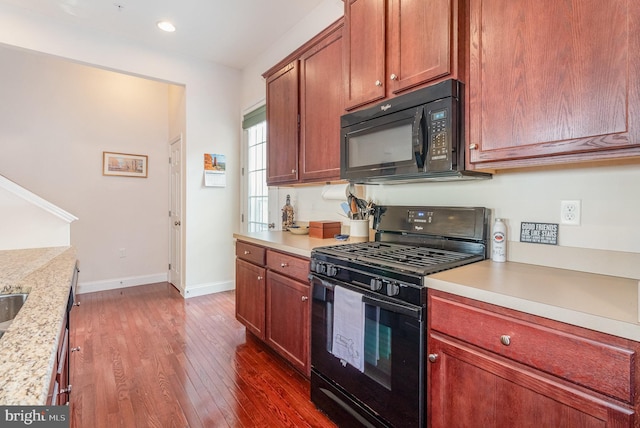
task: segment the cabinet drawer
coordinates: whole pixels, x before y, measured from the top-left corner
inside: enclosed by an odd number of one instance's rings
[[[564,379],[629,403],[633,402],[635,392],[632,387],[635,354],[633,350],[561,331],[527,321],[496,313],[438,296],[430,296],[429,328]]]
[[[236,241],[236,256],[247,261],[263,266],[265,265],[265,259],[266,249],[262,247],[241,241]]]
[[[310,263],[308,259],[299,258],[290,255],[269,250],[267,253],[267,267],[271,270],[288,276],[306,283],[308,282],[309,268]]]

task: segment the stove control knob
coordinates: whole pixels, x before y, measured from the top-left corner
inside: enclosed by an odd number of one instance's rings
[[[317,273],[318,273],[322,274],[326,272],[326,266],[325,264],[320,262],[316,262],[313,270]]]
[[[336,276],[338,272],[338,268],[334,265],[327,265],[326,268],[326,272],[327,276],[331,277],[335,277]]]
[[[370,281],[370,290],[373,291],[379,291],[381,290],[383,285],[383,281],[379,278],[372,278]]]
[[[400,290],[398,283],[394,282],[388,282],[386,292],[388,296],[395,296],[399,294]]]

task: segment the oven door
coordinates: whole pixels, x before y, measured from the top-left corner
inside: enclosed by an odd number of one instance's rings
[[[378,295],[354,287],[334,279],[326,279],[311,274],[312,292],[312,349],[311,353],[312,373],[312,401],[342,427],[357,423],[366,426],[380,426],[415,427],[424,426],[424,316],[425,308],[409,305],[402,305]],[[336,285],[361,293],[364,306],[364,370],[361,371],[332,354],[334,311],[334,289]]]

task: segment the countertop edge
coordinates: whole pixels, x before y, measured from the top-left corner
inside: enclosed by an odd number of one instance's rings
[[[640,327],[637,325],[569,309],[507,295],[474,287],[427,277],[426,284],[428,288],[445,292],[456,295],[538,316],[599,332],[640,342]]]

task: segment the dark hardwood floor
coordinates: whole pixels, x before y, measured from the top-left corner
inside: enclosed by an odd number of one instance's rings
[[[309,400],[309,383],[305,378],[246,331],[235,318],[235,295],[233,291],[192,298],[185,300],[171,284],[160,283],[115,290],[78,295],[81,305],[72,309],[70,345],[82,349],[71,356],[71,427],[97,427],[335,427]]]

